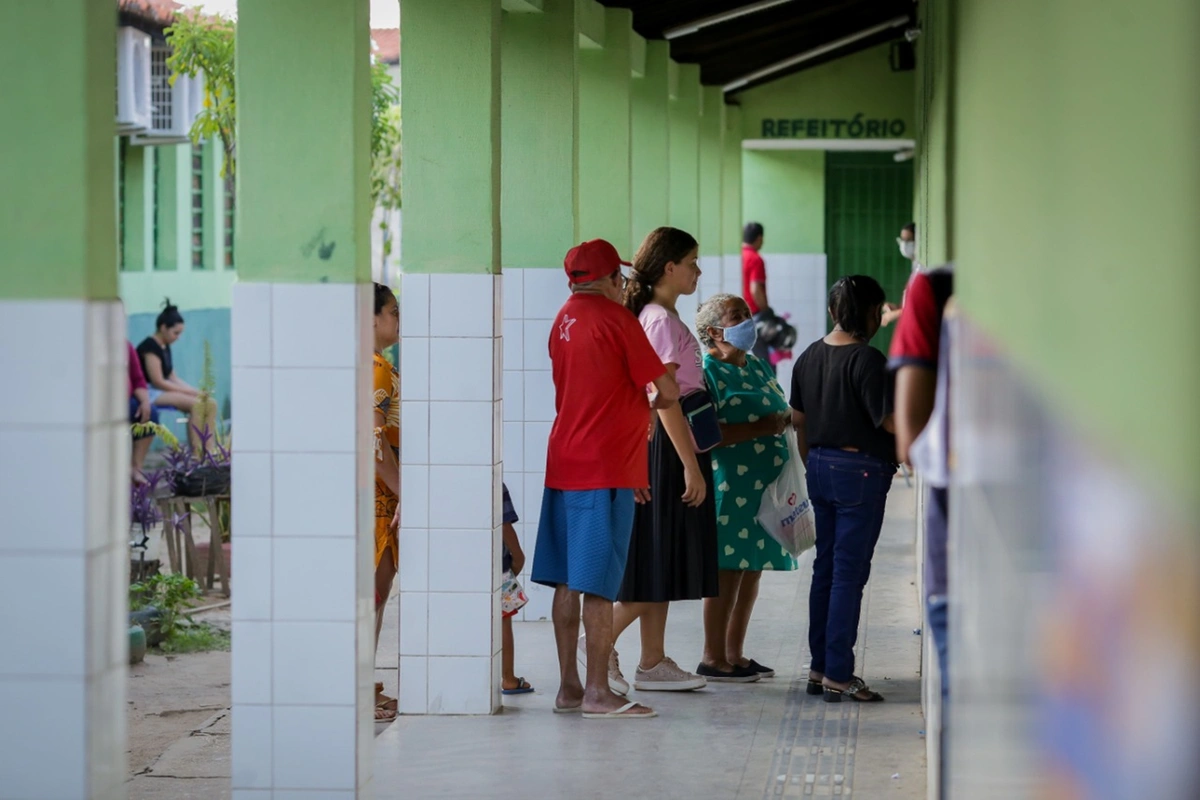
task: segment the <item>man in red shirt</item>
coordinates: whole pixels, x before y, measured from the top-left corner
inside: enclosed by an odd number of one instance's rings
[[[743,231],[742,262],[742,282],[743,298],[749,307],[751,314],[756,315],[763,311],[770,311],[766,290],[766,280],[765,263],[760,254],[764,239],[764,227],[759,222],[746,222]],[[760,336],[751,352],[769,364],[770,360],[770,348]]]
[[[679,400],[679,389],[650,344],[640,323],[619,301],[623,287],[622,262],[614,246],[603,240],[590,240],[569,251],[564,262],[572,294],[555,318],[549,340],[557,415],[549,439],[545,488],[531,578],[534,582],[555,588],[553,617],[562,681],[555,702],[555,713],[582,711],[585,718],[617,717],[635,719],[655,716],[655,711],[636,703],[626,703],[609,689],[608,666],[612,646],[612,605],[623,579],[633,522],[635,499],[643,502],[649,498],[647,430],[651,406],[662,409]],[[579,635],[581,593],[587,648],[587,686],[580,684],[576,652]],[[653,404],[647,399],[646,385],[658,388]]]

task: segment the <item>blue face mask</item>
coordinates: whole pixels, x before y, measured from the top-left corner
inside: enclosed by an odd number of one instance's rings
[[[756,322],[752,318],[744,321],[734,326],[723,328],[724,340],[732,346],[742,351],[748,351],[752,350],[757,340]]]

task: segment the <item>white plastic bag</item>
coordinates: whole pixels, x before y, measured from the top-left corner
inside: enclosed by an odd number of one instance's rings
[[[814,545],[816,536],[815,517],[807,489],[806,471],[800,456],[795,431],[789,427],[785,433],[789,454],[789,458],[778,478],[766,487],[756,518],[769,535],[795,558]]]

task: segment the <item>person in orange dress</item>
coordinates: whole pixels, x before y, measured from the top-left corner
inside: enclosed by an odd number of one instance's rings
[[[376,463],[374,548],[376,617],[375,640],[377,649],[384,611],[398,567],[398,533],[394,521],[397,514],[399,495],[400,400],[398,371],[383,355],[383,351],[399,342],[399,311],[396,296],[387,286],[376,283],[374,287],[374,323],[375,351],[373,357],[374,454]],[[376,682],[375,721],[390,721],[396,717],[398,709],[397,699],[384,695],[382,683]]]

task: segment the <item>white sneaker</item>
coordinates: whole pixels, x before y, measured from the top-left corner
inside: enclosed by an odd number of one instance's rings
[[[614,648],[610,653],[608,667],[608,680],[610,690],[615,694],[626,697],[630,690],[630,686],[620,670],[618,655]],[[587,658],[586,635],[580,635],[578,642],[578,660],[581,667],[586,671]]]
[[[644,670],[639,666],[636,672],[634,686],[638,691],[689,691],[702,688],[707,685],[707,680],[703,677],[682,669],[670,657],[664,657],[660,663],[649,670]]]

